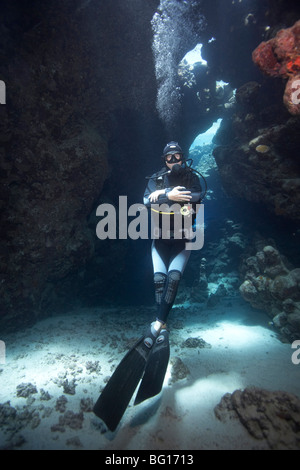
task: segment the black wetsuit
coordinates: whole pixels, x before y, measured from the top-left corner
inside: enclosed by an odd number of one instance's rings
[[[158,319],[164,322],[174,302],[180,280],[189,258],[191,252],[185,248],[186,240],[184,236],[180,239],[175,239],[172,230],[172,225],[170,224],[171,229],[169,239],[161,236],[153,240],[152,249],[152,256],[154,275],[155,296],[158,307]],[[183,167],[179,168],[176,172],[172,171],[166,174],[167,168],[165,167],[150,178],[144,194],[144,204],[148,207],[155,207],[149,200],[150,194],[159,189],[166,189],[168,191],[177,186],[181,186],[190,191],[192,197],[189,203],[178,203],[181,207],[185,206],[191,208],[193,222],[196,216],[196,204],[200,202],[202,190],[199,179],[192,171]],[[166,194],[159,196],[156,205],[166,204],[166,208],[170,207],[174,205],[174,201],[169,200]],[[172,220],[172,215],[168,215],[168,210],[160,212],[160,224],[163,217],[170,217]]]

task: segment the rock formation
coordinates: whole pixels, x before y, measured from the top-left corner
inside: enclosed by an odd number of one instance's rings
[[[267,9],[265,16],[269,21],[269,25],[265,23],[263,34],[265,38],[272,37],[268,41],[264,41],[254,49],[253,56],[256,63],[268,74],[279,78],[265,78],[262,73],[260,78],[248,69],[248,80],[238,85],[236,93],[236,106],[231,114],[224,118],[216,143],[219,144],[214,153],[224,187],[228,195],[246,199],[266,207],[276,215],[295,220],[299,218],[299,174],[298,153],[300,145],[299,137],[300,121],[295,112],[289,113],[283,105],[282,96],[284,95],[285,102],[291,100],[291,94],[295,92],[294,83],[297,82],[298,60],[296,56],[296,43],[298,39],[298,23],[294,24],[299,17],[299,11],[288,8],[284,15],[283,2],[276,2],[272,11]],[[285,49],[289,44],[288,37],[293,39],[290,52]],[[285,20],[285,27],[278,32],[278,22],[281,26]],[[286,77],[291,76],[285,92]],[[262,21],[262,16],[258,14],[257,22]],[[281,18],[275,14],[282,14]],[[284,36],[285,42],[281,43]]]
[[[238,419],[251,435],[256,439],[260,441],[264,440],[269,448],[273,450],[300,450],[300,399],[294,395],[281,391],[269,391],[253,387],[242,390],[237,390],[231,394],[224,395],[221,401],[215,408],[215,414],[218,419],[225,423],[228,419]]]
[[[284,95],[284,103],[291,114],[294,115],[300,114],[300,55],[299,51],[300,47],[300,21],[297,21],[292,27],[280,30],[275,37],[266,42],[264,41],[254,50],[252,56],[255,63],[260,69],[265,74],[272,77],[280,77],[288,79]]]
[[[291,267],[287,261],[283,259],[278,250],[274,247],[270,245],[261,246],[260,249],[257,243],[258,250],[254,256],[247,257],[242,264],[241,271],[244,281],[240,287],[240,291],[243,297],[246,301],[250,302],[253,307],[264,310],[272,318],[274,325],[281,333],[283,337],[292,341],[299,338],[300,332],[300,269]]]

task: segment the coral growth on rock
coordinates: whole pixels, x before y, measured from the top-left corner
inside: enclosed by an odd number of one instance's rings
[[[215,148],[213,152],[219,171],[223,186],[227,194],[261,204],[277,215],[294,220],[299,220],[299,174],[298,163],[300,127],[299,116],[290,116],[282,104],[278,105],[278,100],[282,92],[282,87],[278,90],[272,89],[273,83],[268,88],[255,82],[248,82],[236,92],[237,108],[230,121],[221,125],[220,131],[221,145]],[[223,140],[226,133],[227,140]]]
[[[263,41],[253,52],[252,57],[254,62],[264,74],[273,77],[289,78],[284,95],[284,104],[292,115],[300,114],[300,24],[300,19],[290,28],[280,30],[275,37],[267,41]]]
[[[299,338],[300,330],[300,269],[288,266],[288,262],[284,260],[277,249],[270,245],[266,245],[258,250],[256,254],[245,259],[241,269],[244,277],[244,281],[240,287],[241,294],[246,301],[250,302],[253,307],[264,310],[273,320],[274,326],[279,329],[283,336],[291,340]]]
[[[205,247],[205,254],[208,258],[202,258],[198,261],[199,277],[194,279],[192,288],[189,293],[191,302],[205,302],[207,307],[214,308],[224,297],[234,297],[238,289],[239,283],[238,273],[237,273],[241,255],[245,249],[247,241],[247,237],[243,234],[243,227],[239,224],[230,219],[220,221],[220,225],[212,221],[206,228],[208,241]],[[185,301],[187,296],[185,287],[180,287],[178,299]]]
[[[221,421],[225,421],[228,419],[239,419],[242,424],[253,437],[259,440],[265,440],[270,448],[274,450],[295,450],[300,448],[299,434],[300,416],[300,400],[297,396],[281,391],[269,391],[253,387],[243,390],[237,390],[231,394],[224,395],[221,401],[215,408],[216,417]]]

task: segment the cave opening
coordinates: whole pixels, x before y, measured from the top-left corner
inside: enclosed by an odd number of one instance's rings
[[[198,135],[197,136],[192,143],[190,147],[190,151],[191,150],[197,147],[204,145],[212,144],[214,140],[214,138],[217,132],[220,127],[222,122],[222,118],[218,118],[209,129],[205,132]]]
[[[204,59],[203,59],[201,51],[204,44],[198,43],[194,48],[186,53],[182,60],[182,62],[186,62],[188,64],[192,65],[198,62],[204,64],[202,65],[207,65],[207,61]]]

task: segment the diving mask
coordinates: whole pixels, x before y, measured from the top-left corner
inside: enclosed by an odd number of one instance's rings
[[[165,162],[170,163],[177,163],[183,160],[183,155],[178,153],[173,153],[175,154],[167,154],[165,157]]]

